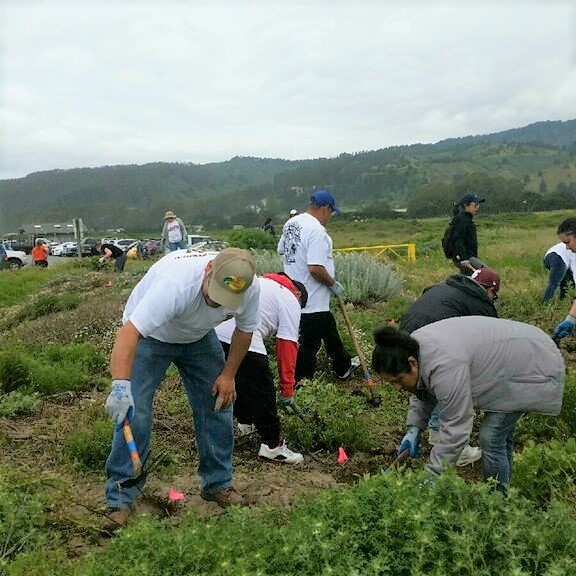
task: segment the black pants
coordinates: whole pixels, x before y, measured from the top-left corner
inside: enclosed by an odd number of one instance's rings
[[[127,255],[126,254],[122,254],[115,259],[115,268],[116,272],[123,272],[125,264],[127,259]]]
[[[263,442],[271,448],[277,447],[280,442],[280,422],[277,411],[276,400],[276,391],[267,356],[253,352],[248,352],[244,358],[235,377],[237,397],[233,409],[237,421],[242,424],[254,424]],[[230,345],[221,341],[226,357],[228,357]]]
[[[334,316],[330,311],[301,314],[299,347],[295,375],[296,381],[306,378],[313,378],[316,366],[316,357],[323,341],[335,373],[339,376],[343,376],[350,367],[351,358],[345,349],[339,334]]]

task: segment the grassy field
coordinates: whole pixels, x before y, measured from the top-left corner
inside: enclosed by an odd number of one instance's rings
[[[310,415],[308,423],[283,415],[283,427],[290,446],[305,452],[305,464],[297,468],[272,467],[257,460],[257,439],[238,440],[234,456],[236,488],[248,498],[250,508],[224,513],[199,497],[192,418],[175,370],[170,370],[155,405],[153,458],[157,461],[137,508],[133,525],[112,541],[101,538],[99,528],[104,518],[103,469],[113,429],[103,410],[108,386],[107,361],[127,297],[150,263],[129,261],[123,275],[94,270],[88,260],[45,270],[6,271],[0,277],[0,575],[195,574],[316,574],[561,575],[573,573],[576,538],[576,442],[576,389],[571,342],[562,344],[569,373],[563,413],[557,418],[528,415],[518,425],[514,488],[507,501],[481,483],[479,464],[445,475],[436,485],[429,485],[421,471],[424,459],[412,460],[404,470],[384,474],[404,429],[407,398],[379,381],[378,388],[385,402],[378,409],[369,406],[361,378],[344,384],[334,380],[322,355],[319,376],[297,392],[298,401]],[[536,324],[549,332],[567,313],[567,302],[539,305],[547,276],[541,262],[545,250],[556,242],[555,227],[569,212],[477,217],[481,258],[502,275],[500,316]],[[385,301],[366,301],[349,307],[350,318],[367,358],[371,355],[371,330],[377,325],[398,320],[408,304],[427,286],[441,281],[456,270],[443,257],[439,245],[446,220],[334,222],[329,227],[336,248],[414,242],[419,256],[415,264],[398,258],[387,263],[403,281],[400,291]],[[351,351],[352,345],[340,314],[335,310],[343,338]],[[170,486],[186,495],[182,502],[168,500]],[[343,466],[335,461],[340,445],[351,459]]]

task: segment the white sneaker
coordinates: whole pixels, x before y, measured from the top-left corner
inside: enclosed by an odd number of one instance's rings
[[[456,465],[460,467],[470,464],[474,463],[482,458],[482,451],[479,447],[475,447],[468,445],[466,445],[459,457]]]
[[[287,464],[298,464],[302,463],[304,459],[302,454],[291,451],[285,444],[285,442],[272,450],[267,444],[261,444],[258,455],[263,458],[276,462]]]
[[[429,427],[428,432],[428,443],[433,446],[439,442],[439,431]]]
[[[358,356],[355,356],[351,358],[350,366],[346,372],[342,375],[337,377],[343,380],[348,379],[360,366],[360,360]]]
[[[242,424],[238,423],[237,425],[238,429],[238,437],[242,437],[247,436],[255,432],[257,430],[256,429],[255,425],[247,424]]]

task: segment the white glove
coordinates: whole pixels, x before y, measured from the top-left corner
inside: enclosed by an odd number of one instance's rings
[[[101,257],[100,257],[98,261],[99,261],[100,264],[103,264],[105,261],[105,257],[103,256]]]
[[[115,421],[117,426],[120,426],[126,417],[132,417],[135,409],[134,400],[131,391],[131,382],[128,380],[113,380],[111,391],[106,402],[106,410],[109,416]]]
[[[335,281],[333,285],[329,288],[333,295],[337,297],[337,298],[341,298],[342,297],[344,292],[344,288],[342,284],[337,281]]]

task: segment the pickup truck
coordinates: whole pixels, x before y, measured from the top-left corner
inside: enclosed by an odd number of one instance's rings
[[[12,250],[7,248],[4,244],[0,244],[0,269],[4,269],[9,268],[14,269],[21,268],[28,263],[28,257],[24,251]]]

